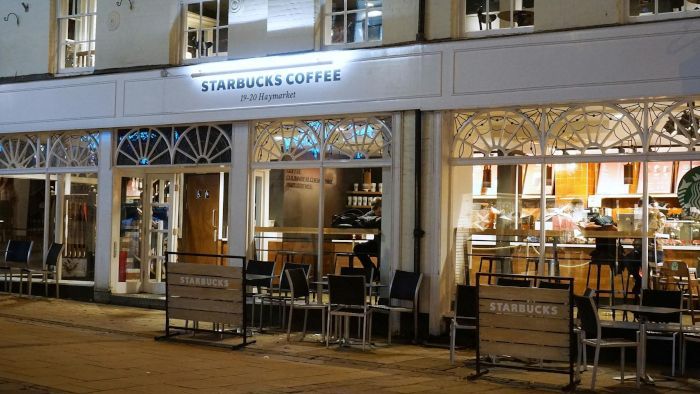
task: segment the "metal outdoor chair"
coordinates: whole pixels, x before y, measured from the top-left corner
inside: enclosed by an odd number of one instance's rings
[[[456,332],[458,330],[476,330],[477,309],[476,304],[476,287],[467,285],[458,285],[455,300],[455,313],[451,320],[450,329],[450,363],[454,365]]]
[[[4,261],[2,266],[0,266],[0,271],[3,271],[6,292],[12,292],[13,268],[19,268],[27,266],[33,245],[33,241],[23,240],[9,240],[5,252]],[[21,295],[21,280],[20,282],[20,297]],[[8,280],[8,273],[9,275],[9,283]]]
[[[688,343],[700,343],[700,326],[693,325],[688,327],[683,327],[682,337],[681,358],[681,374],[684,375],[685,371],[687,351],[687,347]]]
[[[63,244],[57,243],[53,243],[50,247],[43,265],[40,267],[34,268],[28,265],[20,268],[20,295],[22,291],[23,276],[26,275],[28,282],[28,295],[32,295],[32,283],[33,275],[37,274],[41,274],[45,290],[45,296],[48,297],[48,279],[49,275],[52,275],[55,282],[56,290],[56,298],[59,298],[59,289],[60,283],[58,275],[58,265],[62,250],[63,250]]]
[[[326,345],[328,347],[333,325],[333,317],[343,320],[343,337],[349,336],[349,320],[352,316],[362,319],[362,349],[365,350],[365,342],[367,331],[367,320],[369,312],[369,308],[365,291],[366,285],[365,276],[354,276],[328,275],[329,289],[328,320],[327,324]],[[339,331],[337,325],[336,326],[336,332]]]
[[[294,269],[302,269],[308,278],[310,270],[310,265],[304,264],[288,263],[284,263],[281,273],[280,279],[277,287],[273,286],[270,293],[261,296],[261,312],[266,301],[268,301],[270,305],[270,318],[272,315],[272,304],[276,304],[280,307],[281,321],[282,328],[286,320],[286,308],[287,304],[291,299],[290,295],[291,289],[288,278],[285,273],[287,270]]]
[[[625,348],[637,348],[639,344],[638,340],[633,341],[625,339],[603,338],[602,333],[602,328],[593,297],[589,296],[574,296],[575,302],[581,322],[581,328],[584,336],[581,341],[585,353],[585,346],[591,346],[595,348],[594,365],[592,373],[591,390],[595,390],[595,385],[600,353],[600,348],[620,348],[621,352],[620,358],[621,376],[621,382],[624,382]],[[640,378],[638,373],[637,376],[636,385],[639,387]]]
[[[380,298],[378,304],[370,306],[370,343],[371,341],[372,315],[376,312],[388,314],[388,344],[391,345],[392,329],[392,325],[391,312],[401,312],[413,313],[414,327],[414,341],[417,341],[418,331],[418,298],[423,275],[412,272],[396,270],[391,281],[389,299],[384,299]],[[409,303],[411,306],[404,306]]]
[[[269,279],[247,280],[247,286],[256,288],[258,293],[248,293],[247,296],[251,297],[252,303],[251,320],[251,324],[254,324],[255,320],[255,312],[257,301],[260,300],[260,327],[262,327],[263,306],[262,297],[269,296],[272,288],[272,282],[276,263],[273,261],[267,261],[249,260],[245,270],[247,274],[265,275],[270,277]]]
[[[671,314],[651,314],[646,317],[650,323],[647,326],[647,340],[663,340],[672,342],[672,369],[671,376],[675,376],[676,354],[677,340],[681,331],[681,312]],[[658,290],[644,289],[642,292],[641,305],[648,306],[674,308],[682,308],[682,303],[683,299],[681,291]]]
[[[374,268],[367,269],[363,267],[341,267],[340,271],[340,275],[360,275],[365,277],[366,284],[370,284],[373,282],[372,279],[374,276]],[[368,286],[367,291],[367,295],[371,297],[374,296],[376,301],[377,294],[373,292],[372,287]]]
[[[290,335],[294,309],[304,309],[304,320],[301,340],[305,337],[309,310],[321,310],[322,336],[325,336],[326,314],[327,305],[310,302],[310,292],[306,272],[302,269],[289,269],[285,271],[291,291],[291,295],[289,305],[289,314],[287,332],[287,341],[290,341]]]
[[[658,267],[659,273],[657,287],[664,290],[677,290],[682,292],[683,297],[687,304],[687,308],[690,312],[693,323],[696,323],[695,304],[695,298],[698,294],[698,285],[697,280],[691,273],[686,263],[682,261],[666,261]]]

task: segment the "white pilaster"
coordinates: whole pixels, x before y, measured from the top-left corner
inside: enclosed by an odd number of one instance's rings
[[[247,222],[248,224],[249,174],[248,156],[249,138],[249,128],[248,123],[238,123],[233,125],[232,146],[232,161],[229,179],[229,211],[228,249],[229,254],[243,256],[247,256],[248,230]],[[234,261],[235,265],[240,261]]]
[[[104,130],[99,132],[99,153],[98,176],[97,217],[97,228],[95,266],[95,276],[94,280],[96,293],[106,293],[110,291],[110,277],[112,256],[114,248],[112,244],[112,225],[113,217],[118,217],[120,212],[113,212],[113,200],[114,196],[111,161],[112,143],[111,132]]]

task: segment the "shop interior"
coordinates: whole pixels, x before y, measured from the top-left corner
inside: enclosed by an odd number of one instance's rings
[[[0,245],[6,246],[9,240],[24,240],[33,241],[29,261],[30,267],[43,267],[45,250],[53,242],[64,243],[57,277],[64,283],[73,282],[91,284],[94,279],[95,260],[97,182],[96,174],[39,174],[35,175],[5,175],[0,178]],[[57,235],[55,229],[62,229]]]
[[[691,175],[700,162],[681,158],[697,132],[699,116],[693,117],[694,103],[668,103],[648,104],[649,111],[643,112],[642,105],[629,104],[629,116],[622,109],[593,106],[568,109],[553,109],[546,121],[538,118],[540,110],[523,110],[521,117],[498,111],[472,115],[458,132],[453,153],[456,165],[451,168],[451,219],[455,232],[455,278],[458,283],[474,283],[476,273],[482,271],[570,276],[574,277],[576,292],[581,293],[588,287],[610,290],[612,284],[608,264],[615,267],[616,294],[627,297],[639,262],[647,258],[652,271],[663,261],[679,261],[695,271],[700,253],[700,222],[697,214],[682,198],[695,192],[682,190],[684,176]],[[547,124],[546,147],[541,147],[538,123]],[[651,130],[643,132],[636,122],[648,115]],[[602,276],[597,278],[600,259],[605,259]],[[468,157],[473,163],[459,164],[459,160]],[[650,155],[642,161],[639,154],[647,151]]]
[[[281,169],[259,170],[254,172],[254,194],[255,254],[258,259],[277,262],[280,270],[283,262],[310,264],[313,272],[320,266],[323,274],[335,273],[345,266],[361,267],[360,262],[353,259],[352,253],[354,246],[380,236],[380,222],[369,225],[361,223],[359,217],[372,213],[372,202],[381,199],[384,189],[382,168],[304,168],[300,169]],[[372,256],[373,265],[378,271],[378,256]],[[323,255],[322,264],[318,264],[318,258]],[[319,240],[323,240],[321,249]]]

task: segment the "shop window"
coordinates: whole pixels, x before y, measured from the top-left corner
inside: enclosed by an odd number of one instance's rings
[[[28,240],[33,242],[30,258],[30,263],[34,266],[41,265],[44,234],[45,184],[45,177],[41,175],[14,175],[12,176],[0,176],[0,247],[4,250],[9,240]]]
[[[226,163],[231,161],[231,144],[230,137],[231,133],[230,126],[228,127],[217,125],[198,125],[196,126],[190,126],[181,133],[175,131],[174,160],[174,164],[201,164]]]
[[[378,117],[374,118],[346,119],[326,122],[325,159],[378,159],[390,157],[391,137],[391,117]]]
[[[255,162],[294,161],[309,161],[321,160],[322,156],[324,160],[356,160],[389,159],[392,137],[390,116],[380,116],[376,117],[336,119],[306,121],[300,120],[268,122],[262,122],[257,124],[253,156]]]
[[[97,17],[96,6],[97,0],[62,0],[59,2],[58,21],[59,52],[58,61],[59,71],[78,71],[82,69],[92,69],[95,65],[95,38]]]
[[[491,111],[487,112],[460,113],[455,116],[457,133],[454,138],[452,148],[452,158],[459,159],[482,157],[509,156],[534,156],[540,154],[540,135],[534,119],[530,117],[533,112],[505,111]]]
[[[340,272],[341,267],[353,266],[357,268],[362,266],[389,271],[391,256],[385,240],[391,239],[392,167],[392,115],[308,120],[287,120],[260,122],[256,125],[252,158],[253,176],[253,190],[251,206],[251,216],[255,225],[253,232],[256,258],[264,260],[311,265],[312,273],[315,277]]]
[[[700,4],[695,0],[629,0],[629,15],[632,17],[667,16],[687,16],[693,14],[697,15],[700,14]]]
[[[228,0],[212,0],[194,1],[188,0],[184,6],[184,16],[185,20],[184,25],[184,59],[210,58],[215,57],[227,56],[228,52],[228,33],[229,15]]]
[[[638,118],[634,116],[636,107],[628,108],[611,105],[587,105],[589,106],[572,107],[558,116],[549,129],[547,135],[547,154],[557,156],[576,155],[609,154],[627,154],[642,153],[644,137]]]
[[[221,163],[231,163],[231,124],[199,124],[197,125],[146,127],[117,130],[115,161],[117,166],[137,166],[191,164],[201,165]]]
[[[323,123],[318,121],[276,121],[258,123],[256,127],[256,141],[254,151],[254,161],[259,162],[284,161],[311,160],[319,160],[321,149],[321,138]]]
[[[96,133],[67,133],[65,134],[58,134],[51,137],[48,163],[49,167],[96,167],[98,164],[98,138]]]
[[[496,270],[533,273],[533,264],[527,265],[527,259],[533,257],[549,266],[559,267],[559,275],[576,277],[577,291],[583,291],[589,265],[615,265],[630,278],[630,290],[649,277],[640,267],[647,262],[652,273],[662,261],[694,266],[700,252],[699,226],[700,210],[700,166],[695,159],[700,133],[700,114],[692,97],[678,100],[606,103],[526,109],[507,109],[485,112],[467,111],[454,114],[454,138],[452,148],[450,223],[454,229],[455,279],[461,283],[473,279],[482,257],[494,257],[498,263]],[[531,136],[539,135],[546,146],[517,161],[504,156],[518,155],[526,145],[510,127],[529,124]],[[609,279],[603,274],[599,288],[610,289]],[[596,278],[592,276],[589,287],[597,287]],[[484,271],[488,269],[488,259],[484,259]],[[509,122],[503,118],[522,120]],[[626,297],[633,298],[634,289]]]
[[[659,102],[650,104],[650,112],[652,124],[649,146],[650,151],[662,153],[681,152],[689,152],[700,151],[700,108],[695,107],[695,101],[669,103]]]
[[[506,165],[484,164],[469,166],[455,166],[452,170],[452,203],[450,220],[455,228],[455,279],[457,283],[473,283],[482,261],[486,270],[492,263],[494,272],[513,273],[522,273],[526,270],[531,274],[535,274],[535,265],[532,259],[537,259],[540,253],[540,201],[542,181],[540,164],[520,164]],[[547,187],[547,193],[551,194],[552,189],[551,184]]]
[[[383,34],[383,20],[382,0],[330,0],[326,2],[327,6],[326,19],[326,34],[325,41],[326,45],[333,45],[356,44],[372,42],[381,42]]]
[[[97,191],[97,174],[84,174],[63,174],[51,175],[57,180],[56,184],[66,192],[62,199],[64,205],[63,214],[56,229],[63,230],[62,238],[64,246],[62,256],[61,280],[94,281],[96,235]],[[52,193],[51,208],[55,210],[55,201],[60,201],[54,189]],[[52,218],[56,214],[52,212]]]
[[[140,128],[129,130],[119,130],[117,137],[118,141],[116,159],[116,165],[134,165],[138,166],[171,164],[170,139],[170,132],[169,128],[157,129],[159,128]]]
[[[20,136],[10,136],[0,137],[0,169],[34,168],[42,166],[44,162],[44,148],[38,138],[22,135]]]
[[[481,31],[497,31],[506,29],[511,32],[522,31],[530,31],[534,23],[534,4],[535,0],[466,0],[465,30],[467,33]]]

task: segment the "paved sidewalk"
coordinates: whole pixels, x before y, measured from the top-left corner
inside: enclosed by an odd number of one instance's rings
[[[407,345],[377,346],[371,350],[326,348],[315,341],[319,337],[311,335],[303,342],[288,343],[281,333],[256,335],[257,343],[240,352],[171,342],[155,342],[152,337],[162,334],[164,315],[162,311],[61,300],[0,295],[0,392],[26,391],[32,393],[59,392],[152,392],[256,392],[279,393],[301,392],[348,393],[362,392],[385,393],[438,392],[442,393],[481,392],[556,392],[566,381],[565,375],[495,369],[485,378],[472,383],[463,378],[474,371],[464,365],[464,360],[474,352],[462,351],[457,366],[450,366],[446,349]],[[643,388],[642,392],[700,392],[700,381],[693,379],[678,379]],[[601,392],[636,391],[632,382],[621,385],[611,378],[617,374],[617,365],[603,367],[598,379]],[[590,384],[590,372],[583,374],[583,389]]]

